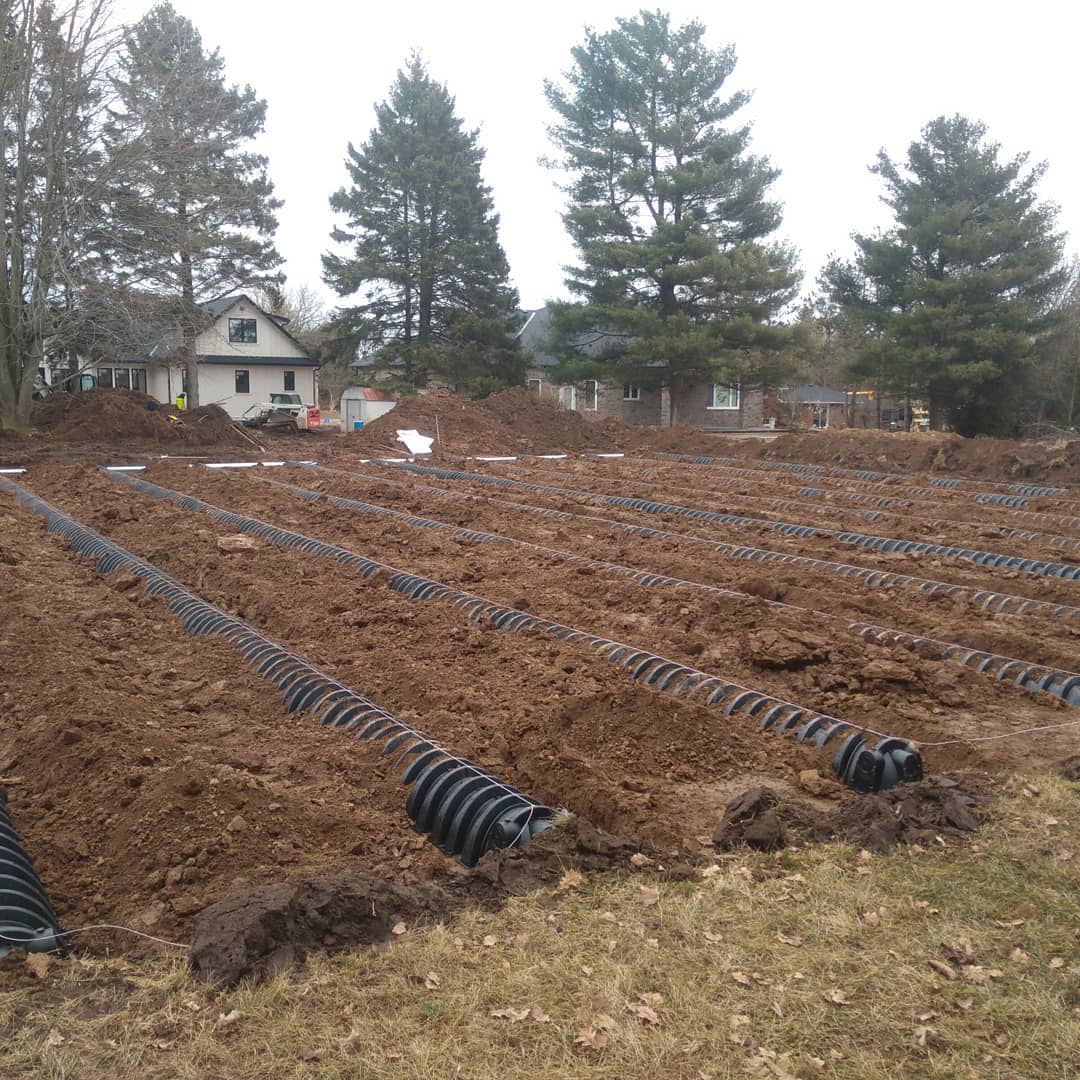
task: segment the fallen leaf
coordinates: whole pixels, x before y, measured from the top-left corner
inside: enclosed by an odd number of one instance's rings
[[[934,1009],[927,1008],[916,1013],[916,1019],[924,1023],[937,1017],[938,1013]]]
[[[931,959],[927,961],[931,968],[940,975],[950,980],[955,980],[957,976],[953,968],[949,965],[941,961],[935,959]]]
[[[572,869],[568,869],[562,876],[556,887],[557,892],[580,888],[584,880],[583,875],[579,871]]]
[[[299,1050],[297,1057],[304,1062],[318,1062],[321,1056],[319,1051],[306,1048]]]
[[[660,1020],[659,1016],[655,1010],[649,1006],[644,1004],[630,1004],[627,1009],[640,1019],[647,1026],[660,1024]]]
[[[216,1022],[217,1028],[226,1028],[236,1023],[241,1017],[241,1011],[234,1009],[227,1013],[220,1013]]]
[[[396,936],[399,936],[407,932],[407,925],[402,921],[398,921],[391,927],[391,933]]]
[[[594,1017],[593,1021],[593,1025],[600,1030],[605,1031],[609,1031],[614,1030],[616,1023],[613,1017],[602,1011],[598,1011]]]
[[[967,1011],[973,1007],[974,1003],[974,999],[970,998],[965,998],[956,1000],[956,1005],[961,1009]]]
[[[643,868],[654,865],[654,861],[642,852],[637,852],[630,856],[629,862],[636,868]]]
[[[156,1040],[151,1045],[160,1051],[168,1051],[172,1049],[175,1044],[173,1041],[161,1040]]]
[[[401,1051],[394,1049],[386,1049],[384,1052],[384,1057],[388,1060],[400,1060],[403,1056]]]
[[[777,1017],[783,1019],[783,1011],[781,1006],[779,1002],[774,1001],[771,1005],[772,1010]]]
[[[506,1019],[516,1023],[522,1021],[528,1017],[530,1013],[530,1008],[518,1009],[511,1007],[492,1011],[490,1015],[492,1018],[501,1019]]]
[[[644,992],[638,994],[638,999],[645,1004],[650,1006],[657,1007],[663,1004],[664,1000],[663,995],[657,992]]]
[[[581,969],[582,973],[588,976],[592,976],[594,970],[591,966],[582,965]]]
[[[25,966],[39,979],[45,978],[51,963],[51,957],[46,953],[29,953],[23,961]]]
[[[1022,902],[1015,910],[1014,915],[1016,919],[1027,920],[1033,917],[1036,912],[1035,906],[1030,902]]]
[[[57,1028],[53,1027],[49,1031],[46,1037],[45,1041],[48,1046],[57,1047],[62,1045],[66,1042],[66,1038],[61,1034]]]
[[[812,1056],[807,1058],[808,1064],[817,1071],[823,1071],[826,1065],[825,1060],[819,1057]]]
[[[530,1012],[532,1019],[539,1023],[550,1023],[552,1018],[539,1006],[533,1006]]]
[[[915,901],[913,904],[914,909],[929,915],[936,915],[940,913],[938,908],[932,907],[927,901]]]
[[[497,938],[493,935],[486,935],[482,940],[482,947],[494,947],[497,943]]]
[[[707,930],[703,932],[704,939],[711,943],[718,943],[723,940],[721,935],[720,935]]]
[[[803,943],[803,938],[796,936],[789,936],[780,931],[777,935],[777,939],[782,943],[794,947],[800,947]]]
[[[914,1029],[914,1033],[916,1044],[920,1047],[926,1047],[929,1040],[936,1036],[938,1033],[935,1029],[924,1026],[919,1026]]]
[[[435,971],[429,971],[424,978],[424,984],[426,989],[433,990],[438,989],[441,983],[441,978]]]
[[[608,1036],[603,1032],[594,1027],[587,1027],[578,1031],[575,1040],[575,1045],[581,1046],[587,1050],[599,1051],[605,1048],[608,1042]]]
[[[616,916],[611,911],[603,911],[597,916],[600,921],[613,924],[617,922]]]
[[[1052,957],[1049,962],[1050,969],[1059,969],[1065,966],[1065,960],[1061,957]]]
[[[833,988],[822,992],[822,997],[829,1003],[842,1007],[847,1006],[851,1004],[851,1000],[847,993],[841,989],[837,988]]]
[[[660,894],[658,889],[654,888],[647,888],[643,887],[639,891],[637,898],[637,902],[643,906],[650,906],[654,905],[658,902]]]
[[[730,973],[732,979],[737,983],[743,986],[751,986],[751,979],[746,973],[740,970],[734,970]]]
[[[1030,957],[1024,950],[1018,947],[1014,947],[1009,954],[1009,960],[1015,963],[1026,964],[1030,963]]]
[[[704,879],[708,879],[720,874],[721,873],[721,869],[718,865],[712,864],[701,869],[700,873]]]

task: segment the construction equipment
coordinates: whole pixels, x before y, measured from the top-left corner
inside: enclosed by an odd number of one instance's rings
[[[290,433],[317,430],[321,422],[319,406],[304,404],[299,394],[284,392],[270,394],[270,402],[253,405],[244,413],[241,422],[244,427],[276,430]]]

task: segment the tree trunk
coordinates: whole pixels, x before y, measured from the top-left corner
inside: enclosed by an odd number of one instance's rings
[[[195,344],[195,328],[196,308],[194,297],[192,264],[190,253],[185,251],[180,254],[182,296],[184,311],[182,322],[183,344],[182,351],[187,377],[186,405],[192,409],[201,405],[199,385],[199,372]]]

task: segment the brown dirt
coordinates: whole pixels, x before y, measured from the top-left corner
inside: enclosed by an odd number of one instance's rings
[[[401,454],[405,451],[395,436],[398,429],[415,428],[423,434],[438,438],[432,450],[436,455],[497,454],[591,450],[606,451],[612,448],[611,440],[579,413],[560,409],[526,390],[518,388],[496,393],[483,400],[474,400],[443,392],[401,399],[393,410],[345,438],[349,450],[376,455]]]
[[[625,844],[694,859],[732,798],[750,783],[773,790],[785,806],[807,792],[820,812],[837,803],[828,832],[871,847],[889,832],[887,813],[913,823],[901,839],[963,825],[946,787],[918,789],[916,806],[890,795],[880,804],[843,797],[821,753],[758,733],[757,725],[636,686],[591,649],[537,633],[503,634],[469,623],[458,609],[436,602],[408,602],[377,577],[367,582],[336,562],[262,544],[224,551],[218,541],[237,530],[123,487],[94,469],[39,462],[24,480],[31,488],[430,734],[528,792],[626,840],[566,838],[562,829],[543,834],[526,855],[507,853],[470,876],[410,829],[398,776],[368,745],[284,716],[274,687],[258,679],[223,641],[186,636],[164,606],[124,576],[103,580],[0,493],[0,569],[8,570],[0,635],[0,767],[12,814],[65,924],[120,923],[172,938],[186,935],[194,915],[217,901],[266,885],[330,879],[417,905],[433,919],[462,902],[493,902],[498,894],[549,882],[562,863],[625,857]],[[1054,767],[1079,751],[1076,728],[978,743],[974,741],[1068,720],[1072,713],[1048,695],[1033,696],[951,664],[864,642],[812,614],[768,609],[761,596],[1075,668],[1077,627],[988,614],[965,602],[863,587],[803,571],[723,560],[708,548],[515,512],[505,499],[636,521],[630,512],[525,492],[496,492],[476,484],[438,485],[485,498],[445,499],[422,490],[427,480],[389,471],[409,487],[302,469],[267,470],[264,475],[554,547],[741,591],[743,596],[719,597],[688,589],[651,588],[510,544],[460,541],[450,534],[300,500],[248,473],[222,474],[162,461],[146,477],[517,607],[627,641],[835,715],[928,743],[927,769],[998,773]],[[278,951],[281,926],[314,944],[336,910],[293,888],[275,894],[275,916],[257,917],[246,959],[221,961],[258,970]],[[985,587],[1000,580],[986,568],[929,563],[919,569]],[[821,538],[783,540],[774,533],[768,545],[820,556]],[[691,534],[717,535],[687,520],[645,522]],[[339,935],[342,944],[375,931],[359,924]],[[591,464],[581,463],[573,487],[588,487]],[[876,553],[867,565],[907,565]],[[527,403],[507,398],[505,416]]]
[[[80,394],[57,394],[35,404],[32,414],[32,425],[55,442],[75,444],[106,443],[115,446],[151,443],[173,447],[180,446],[251,445],[236,429],[225,410],[213,404],[179,412],[174,408],[160,405],[147,395],[138,392],[116,389],[96,389]]]
[[[788,800],[766,787],[750,788],[731,801],[713,835],[713,842],[722,850],[743,846],[766,851],[781,849],[790,841],[840,841],[881,854],[902,843],[934,843],[940,838],[958,839],[976,830],[987,817],[987,797],[981,785],[968,780],[941,776],[839,804],[823,811],[800,800]]]
[[[753,457],[834,465],[850,468],[949,475],[964,474],[973,478],[1006,481],[1044,481],[1048,483],[1076,484],[1080,478],[1080,440],[1062,443],[1033,443],[993,439],[968,439],[945,433],[895,433],[856,429],[836,430],[787,434],[753,448]],[[715,456],[747,456],[747,444],[727,440],[728,450],[715,449]]]

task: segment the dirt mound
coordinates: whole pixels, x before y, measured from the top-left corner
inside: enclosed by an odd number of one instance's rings
[[[892,433],[873,430],[846,429],[834,431],[790,433],[761,446],[755,456],[761,458],[798,461],[872,470],[946,474],[957,473],[980,479],[1008,481],[1032,480],[1075,484],[1080,473],[1080,440],[1064,443],[1030,443],[986,438],[966,439],[956,435],[936,432],[914,433]]]
[[[897,787],[877,794],[845,799],[836,807],[823,812],[805,803],[784,800],[768,787],[752,787],[730,802],[714,833],[713,841],[721,850],[743,845],[759,850],[774,850],[784,847],[789,839],[845,842],[876,852],[886,852],[901,843],[932,843],[937,836],[959,838],[976,830],[985,816],[983,808],[988,798],[970,781],[941,776]]]
[[[414,428],[437,439],[432,451],[450,456],[466,454],[504,454],[574,450],[608,450],[612,445],[601,431],[577,413],[560,409],[524,389],[518,388],[500,392],[482,400],[474,400],[443,392],[401,399],[392,411],[346,437],[350,449],[373,453],[402,453],[402,446],[396,439],[397,428]]]
[[[236,429],[229,415],[217,405],[208,405],[178,413],[174,408],[162,406],[148,395],[133,391],[99,388],[79,394],[57,394],[35,404],[31,419],[34,427],[56,441],[73,444],[102,443],[121,445],[153,443],[170,445],[205,446],[225,444],[251,446]]]
[[[502,421],[513,439],[534,452],[581,451],[608,451],[615,448],[600,426],[576,411],[561,409],[524,388],[514,388],[491,395],[480,403],[486,411]]]

